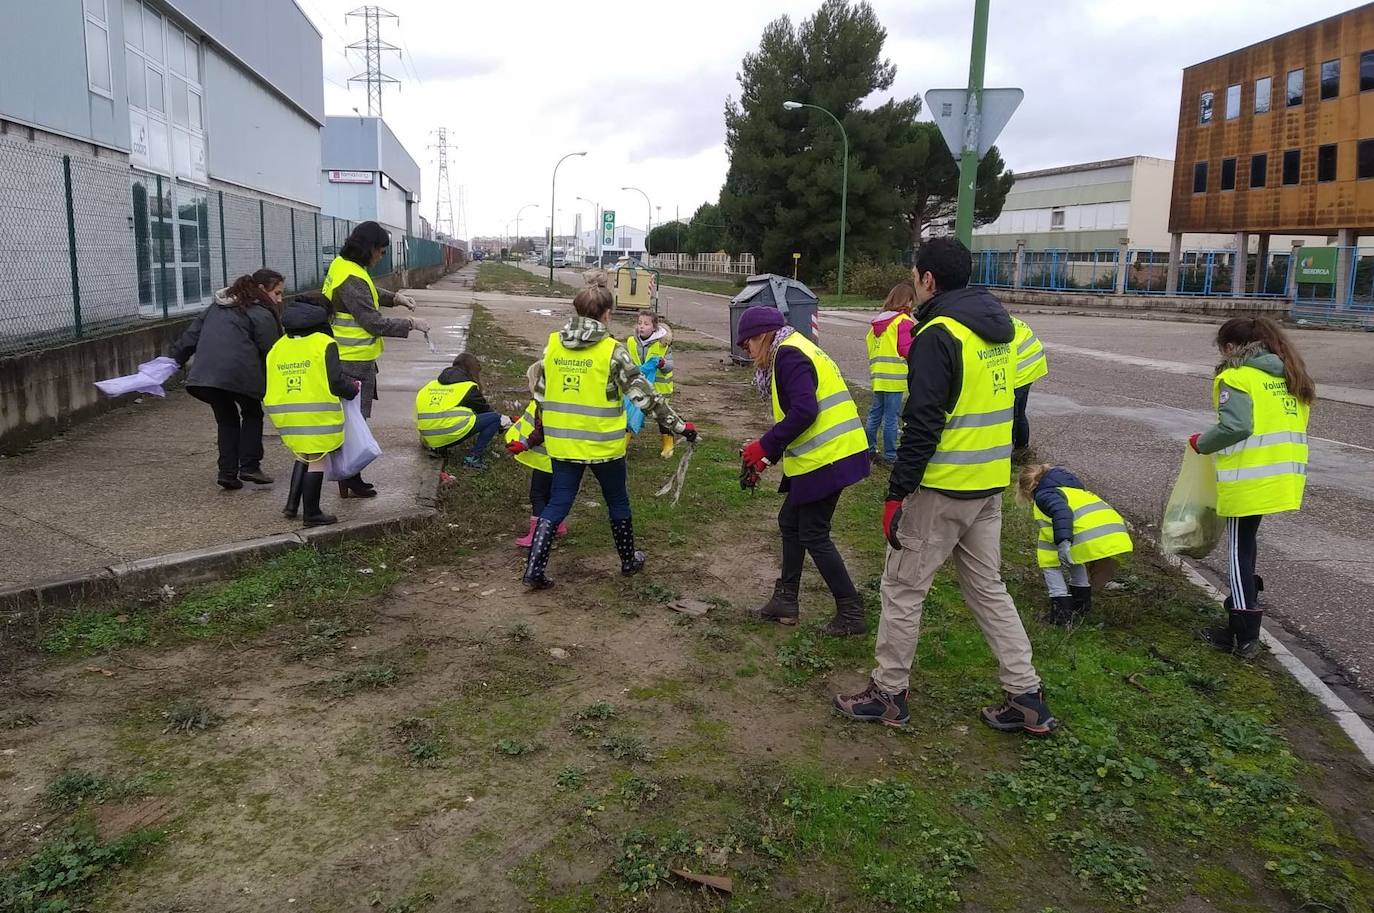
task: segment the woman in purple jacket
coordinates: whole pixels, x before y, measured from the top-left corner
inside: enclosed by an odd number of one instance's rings
[[[760,439],[747,443],[742,453],[744,461],[757,471],[788,458],[779,490],[786,495],[778,516],[782,542],[782,566],[771,600],[752,613],[759,618],[794,626],[799,618],[799,589],[805,555],[809,554],[836,601],[836,615],[821,631],[836,636],[867,633],[863,602],[830,535],[832,518],[842,490],[868,477],[867,440],[857,413],[834,363],[814,345],[783,344],[796,332],[775,308],[751,307],[741,317],[737,334],[756,366],[755,385],[766,399],[776,393],[775,415],[782,415]],[[816,425],[823,409],[816,393],[822,381],[820,373],[825,373],[828,386],[842,388],[826,396],[824,430],[800,446],[792,446]],[[828,461],[816,468],[798,459],[801,454],[819,449],[811,441],[826,441]]]

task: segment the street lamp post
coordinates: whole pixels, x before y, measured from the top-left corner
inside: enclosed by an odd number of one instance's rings
[[[596,266],[600,268],[602,257],[602,211],[600,203],[579,196],[575,198],[579,201],[587,203],[594,208],[595,222],[594,221],[596,259],[597,261]]]
[[[621,191],[634,191],[640,193],[645,199],[648,210],[647,214],[648,226],[646,230],[645,247],[645,258],[648,262],[651,253],[650,248],[649,236],[652,230],[653,208],[647,193],[636,187],[622,187]]]
[[[587,152],[583,151],[566,154],[557,162],[553,171],[551,182],[551,210],[550,235],[548,249],[549,274],[548,278],[551,288],[554,283],[554,272],[552,251],[553,245],[553,219],[556,213],[556,180],[558,169],[567,158],[585,156]]]
[[[839,258],[837,278],[837,295],[843,295],[845,255],[845,240],[847,216],[847,179],[848,145],[847,134],[841,122],[832,112],[818,105],[801,103],[793,101],[785,101],[783,107],[788,110],[796,110],[802,108],[813,108],[827,114],[838,126],[842,135],[843,143],[842,195],[839,240]]]
[[[516,228],[515,246],[518,246],[520,236],[519,229],[519,222],[521,214],[526,209],[531,207],[538,208],[538,203],[530,203],[523,206],[518,210],[514,220]],[[514,253],[513,249],[510,253]]]

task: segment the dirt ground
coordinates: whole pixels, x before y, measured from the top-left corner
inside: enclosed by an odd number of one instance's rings
[[[154,851],[97,888],[89,909],[169,913],[287,910],[320,911],[832,909],[1106,909],[1105,901],[1063,865],[1030,894],[987,877],[954,893],[856,893],[844,849],[787,828],[780,789],[824,805],[830,787],[805,785],[839,775],[856,790],[902,771],[954,782],[1010,767],[1018,747],[976,726],[977,701],[995,694],[990,668],[959,686],[954,712],[933,708],[906,732],[847,725],[827,709],[830,690],[861,684],[870,663],[871,637],[823,655],[810,647],[809,632],[751,624],[743,611],[768,593],[776,571],[775,496],[693,487],[702,472],[733,473],[734,447],[766,427],[764,407],[718,341],[679,328],[676,407],[715,437],[696,451],[682,502],[674,509],[649,495],[677,464],[657,459],[657,435],[645,433],[631,447],[638,532],[651,564],[641,577],[621,579],[595,483],[589,476],[549,570],[559,586],[529,594],[518,583],[524,555],[511,541],[524,530],[523,473],[504,462],[488,476],[460,472],[446,508],[465,536],[467,487],[496,486],[515,495],[446,561],[395,557],[406,569],[380,597],[340,610],[334,629],[311,621],[166,647],[131,648],[61,659],[27,652],[0,691],[0,767],[0,868],[9,868],[74,816],[91,816],[103,839],[154,826],[167,835]],[[1352,766],[1331,727],[1314,723],[1306,740],[1353,860],[1369,863],[1371,783]],[[1256,863],[1237,852],[1215,895],[1241,897],[1231,909],[1287,909]],[[504,330],[536,349],[562,321],[515,302],[490,308]],[[50,783],[72,769],[133,785],[73,805],[54,804]],[[651,868],[666,856],[696,859],[696,870],[734,873],[735,900]],[[978,849],[980,870],[993,874],[1025,853],[1024,836],[992,836]],[[496,408],[516,412],[528,398],[515,379],[525,363],[509,364],[486,390]],[[1176,910],[1215,909],[1194,892],[1155,881],[1149,903]],[[811,625],[828,617],[829,602],[808,571],[803,617]],[[951,832],[949,807],[923,810],[927,843]],[[670,826],[691,833],[695,846],[645,850]],[[710,605],[707,617],[693,621],[663,606],[689,596]],[[877,565],[851,552],[855,575],[870,596]],[[933,861],[931,871],[967,872],[961,863]],[[1248,894],[1227,886],[1252,868]],[[770,840],[808,851],[770,854]],[[178,707],[205,708],[204,727]],[[1183,853],[1176,861],[1191,874],[1200,863]],[[943,625],[937,593],[929,625]],[[359,566],[368,575],[396,569]]]

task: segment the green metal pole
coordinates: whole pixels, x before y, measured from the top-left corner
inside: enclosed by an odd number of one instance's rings
[[[977,136],[966,120],[963,147],[960,153],[959,182],[956,219],[956,238],[966,245],[971,245],[978,161],[977,147],[969,143]],[[969,97],[967,119],[981,127],[981,109],[989,9],[989,0],[975,0],[975,10],[968,87]]]
[[[320,238],[320,212],[314,213],[314,235],[315,245],[314,264],[312,274],[312,285],[316,285],[320,284],[320,271],[323,267],[322,260],[322,252]]]
[[[267,265],[266,258],[265,217],[265,205],[264,201],[260,199],[260,244],[262,261],[261,266],[265,269]]]
[[[288,210],[290,218],[291,228],[291,241],[294,291],[300,291],[302,287],[300,281],[296,249],[296,231],[294,215],[295,211],[294,207]]]
[[[169,309],[167,277],[167,260],[166,243],[170,234],[170,226],[166,226],[168,214],[167,209],[164,204],[162,189],[162,179],[159,175],[156,180],[156,189],[158,202],[157,209],[159,216],[159,220],[167,230],[159,232],[160,290],[163,306],[164,318],[169,317]]]
[[[837,117],[836,122],[840,127],[844,144],[844,151],[842,181],[842,200],[839,245],[839,260],[837,280],[837,295],[842,296],[844,292],[845,247],[847,215],[847,183],[848,149],[847,134]]]
[[[224,193],[222,190],[218,192],[218,211],[221,254],[221,259],[223,287],[227,288],[229,284],[227,278],[227,246],[225,234],[224,205]]]
[[[69,252],[69,261],[73,303],[74,335],[79,339],[83,334],[82,324],[78,262],[74,222],[74,212],[70,156],[64,155],[62,160],[64,181]]]

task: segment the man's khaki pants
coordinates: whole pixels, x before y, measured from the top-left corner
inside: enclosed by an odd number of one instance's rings
[[[902,549],[888,548],[881,585],[882,613],[877,635],[874,680],[882,690],[893,694],[908,688],[911,668],[916,654],[923,603],[939,567],[952,556],[964,601],[972,612],[1000,666],[1000,681],[1005,691],[1016,694],[1038,690],[1041,682],[1033,667],[1031,646],[1023,625],[1000,574],[1001,494],[973,500],[956,499],[927,489],[920,489],[905,499],[896,535]]]

